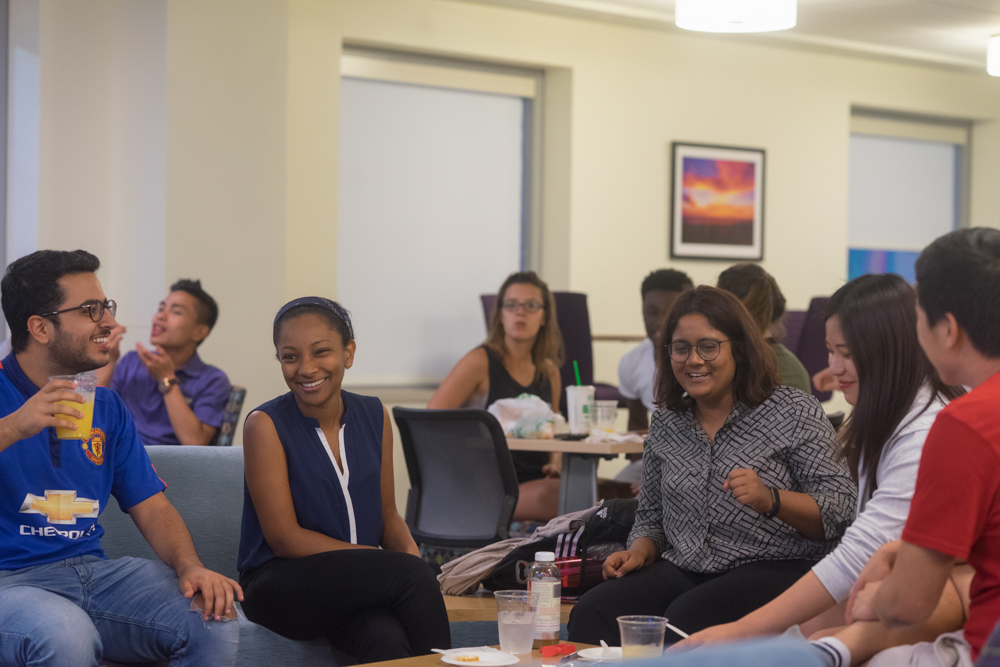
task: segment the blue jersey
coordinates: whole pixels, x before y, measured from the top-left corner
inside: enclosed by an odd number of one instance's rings
[[[156,474],[139,438],[132,419],[118,395],[98,386],[90,440],[59,440],[51,427],[34,436],[18,441],[0,453],[0,570],[13,570],[85,555],[105,557],[100,541],[103,532],[97,517],[105,508],[110,494],[114,494],[122,509],[128,509],[166,488]],[[3,360],[0,375],[0,418],[12,414],[40,389],[25,376],[12,353]]]

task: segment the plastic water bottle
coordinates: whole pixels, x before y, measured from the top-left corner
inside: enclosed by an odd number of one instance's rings
[[[535,561],[528,571],[528,590],[531,595],[531,608],[535,613],[534,639],[533,644],[534,648],[559,642],[559,636],[561,616],[561,574],[555,563],[555,554],[551,552],[536,552]]]

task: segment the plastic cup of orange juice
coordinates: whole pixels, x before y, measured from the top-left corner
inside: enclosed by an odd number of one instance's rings
[[[78,418],[57,413],[57,417],[73,422],[77,426],[73,429],[62,427],[56,427],[56,434],[59,439],[70,440],[89,440],[91,436],[97,381],[96,375],[92,373],[81,373],[76,375],[50,376],[48,380],[64,380],[76,382],[75,392],[81,395],[85,400],[84,404],[67,401],[61,401],[56,404],[68,406],[83,413],[83,418]]]

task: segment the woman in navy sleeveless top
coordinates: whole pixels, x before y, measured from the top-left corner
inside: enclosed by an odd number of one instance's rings
[[[446,377],[427,405],[433,409],[451,409],[465,407],[488,407],[501,398],[513,398],[525,393],[536,395],[551,405],[553,411],[558,413],[561,390],[559,368],[563,361],[563,344],[556,319],[553,297],[546,284],[532,271],[511,274],[501,286],[491,318],[487,342],[464,356]],[[520,485],[518,502],[514,515],[515,520],[548,520],[556,516],[558,503],[560,455],[555,453],[513,451],[512,456]]]
[[[431,648],[450,648],[449,624],[439,587],[428,565],[421,560],[415,542],[395,506],[392,464],[392,431],[386,410],[377,398],[357,395],[340,389],[345,369],[352,365],[355,349],[350,317],[338,303],[317,297],[307,297],[287,303],[274,319],[274,343],[289,393],[263,404],[249,415],[244,428],[245,492],[238,565],[245,594],[244,610],[249,619],[294,640],[324,638],[362,663],[427,654]]]

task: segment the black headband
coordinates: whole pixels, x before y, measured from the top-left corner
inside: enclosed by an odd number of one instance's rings
[[[354,339],[354,335],[353,328],[349,312],[338,303],[322,297],[311,296],[298,298],[287,303],[280,309],[274,319],[273,328],[276,327],[280,319],[289,311],[294,308],[301,306],[313,306],[322,308],[331,312],[336,316],[345,324],[349,334],[347,342]]]

